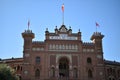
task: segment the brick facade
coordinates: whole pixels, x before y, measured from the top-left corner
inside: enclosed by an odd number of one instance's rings
[[[105,72],[103,56],[102,42],[102,38],[105,36],[100,33],[101,32],[94,32],[90,39],[91,39],[92,42],[83,42],[83,40],[81,38],[81,32],[79,31],[76,33],[72,33],[72,29],[71,28],[67,29],[68,28],[64,25],[61,25],[59,29],[56,26],[55,31],[56,32],[49,32],[48,29],[46,29],[45,34],[46,39],[42,42],[43,41],[32,41],[35,35],[29,30],[27,30],[24,32],[22,34],[24,41],[24,48],[23,55],[24,53],[23,60],[23,69],[22,76],[23,80],[55,80],[59,78],[60,79],[66,79],[75,80],[73,79],[82,80],[106,80],[105,77]],[[37,59],[38,57],[38,61]]]

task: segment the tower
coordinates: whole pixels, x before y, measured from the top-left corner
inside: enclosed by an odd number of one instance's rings
[[[95,50],[96,62],[96,64],[95,71],[96,69],[95,74],[96,74],[95,79],[100,80],[104,80],[105,78],[104,74],[105,76],[104,70],[105,72],[104,68],[104,64],[103,53],[102,44],[102,40],[104,36],[104,35],[99,32],[94,32],[92,36],[91,35],[91,39],[93,42]]]
[[[22,36],[24,40],[23,53],[23,64],[22,77],[23,80],[25,79],[25,80],[29,78],[30,75],[31,77],[31,74],[29,73],[31,69],[31,65],[30,67],[31,63],[31,58],[32,44],[32,40],[34,37],[34,33],[32,33],[32,30],[28,30],[30,29],[26,30],[24,30],[26,31],[22,33]]]
[[[94,32],[92,36],[91,35],[91,39],[95,45],[95,50],[96,48],[97,53],[103,52],[102,47],[102,40],[104,36],[105,35],[103,35],[99,32]]]

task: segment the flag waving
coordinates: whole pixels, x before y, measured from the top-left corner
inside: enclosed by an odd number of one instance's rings
[[[95,25],[96,23],[96,31],[97,33],[97,28],[100,26],[96,21]]]
[[[96,27],[99,27],[99,25],[96,21]]]
[[[62,10],[64,13],[64,3],[62,6]]]

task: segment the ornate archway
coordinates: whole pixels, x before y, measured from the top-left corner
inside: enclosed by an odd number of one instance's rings
[[[69,61],[67,57],[61,57],[59,60],[59,76],[62,77],[69,77]]]

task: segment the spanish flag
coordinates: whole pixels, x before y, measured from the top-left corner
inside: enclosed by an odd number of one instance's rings
[[[99,27],[100,26],[96,21],[96,27]]]
[[[64,3],[62,6],[62,10],[64,13]]]

